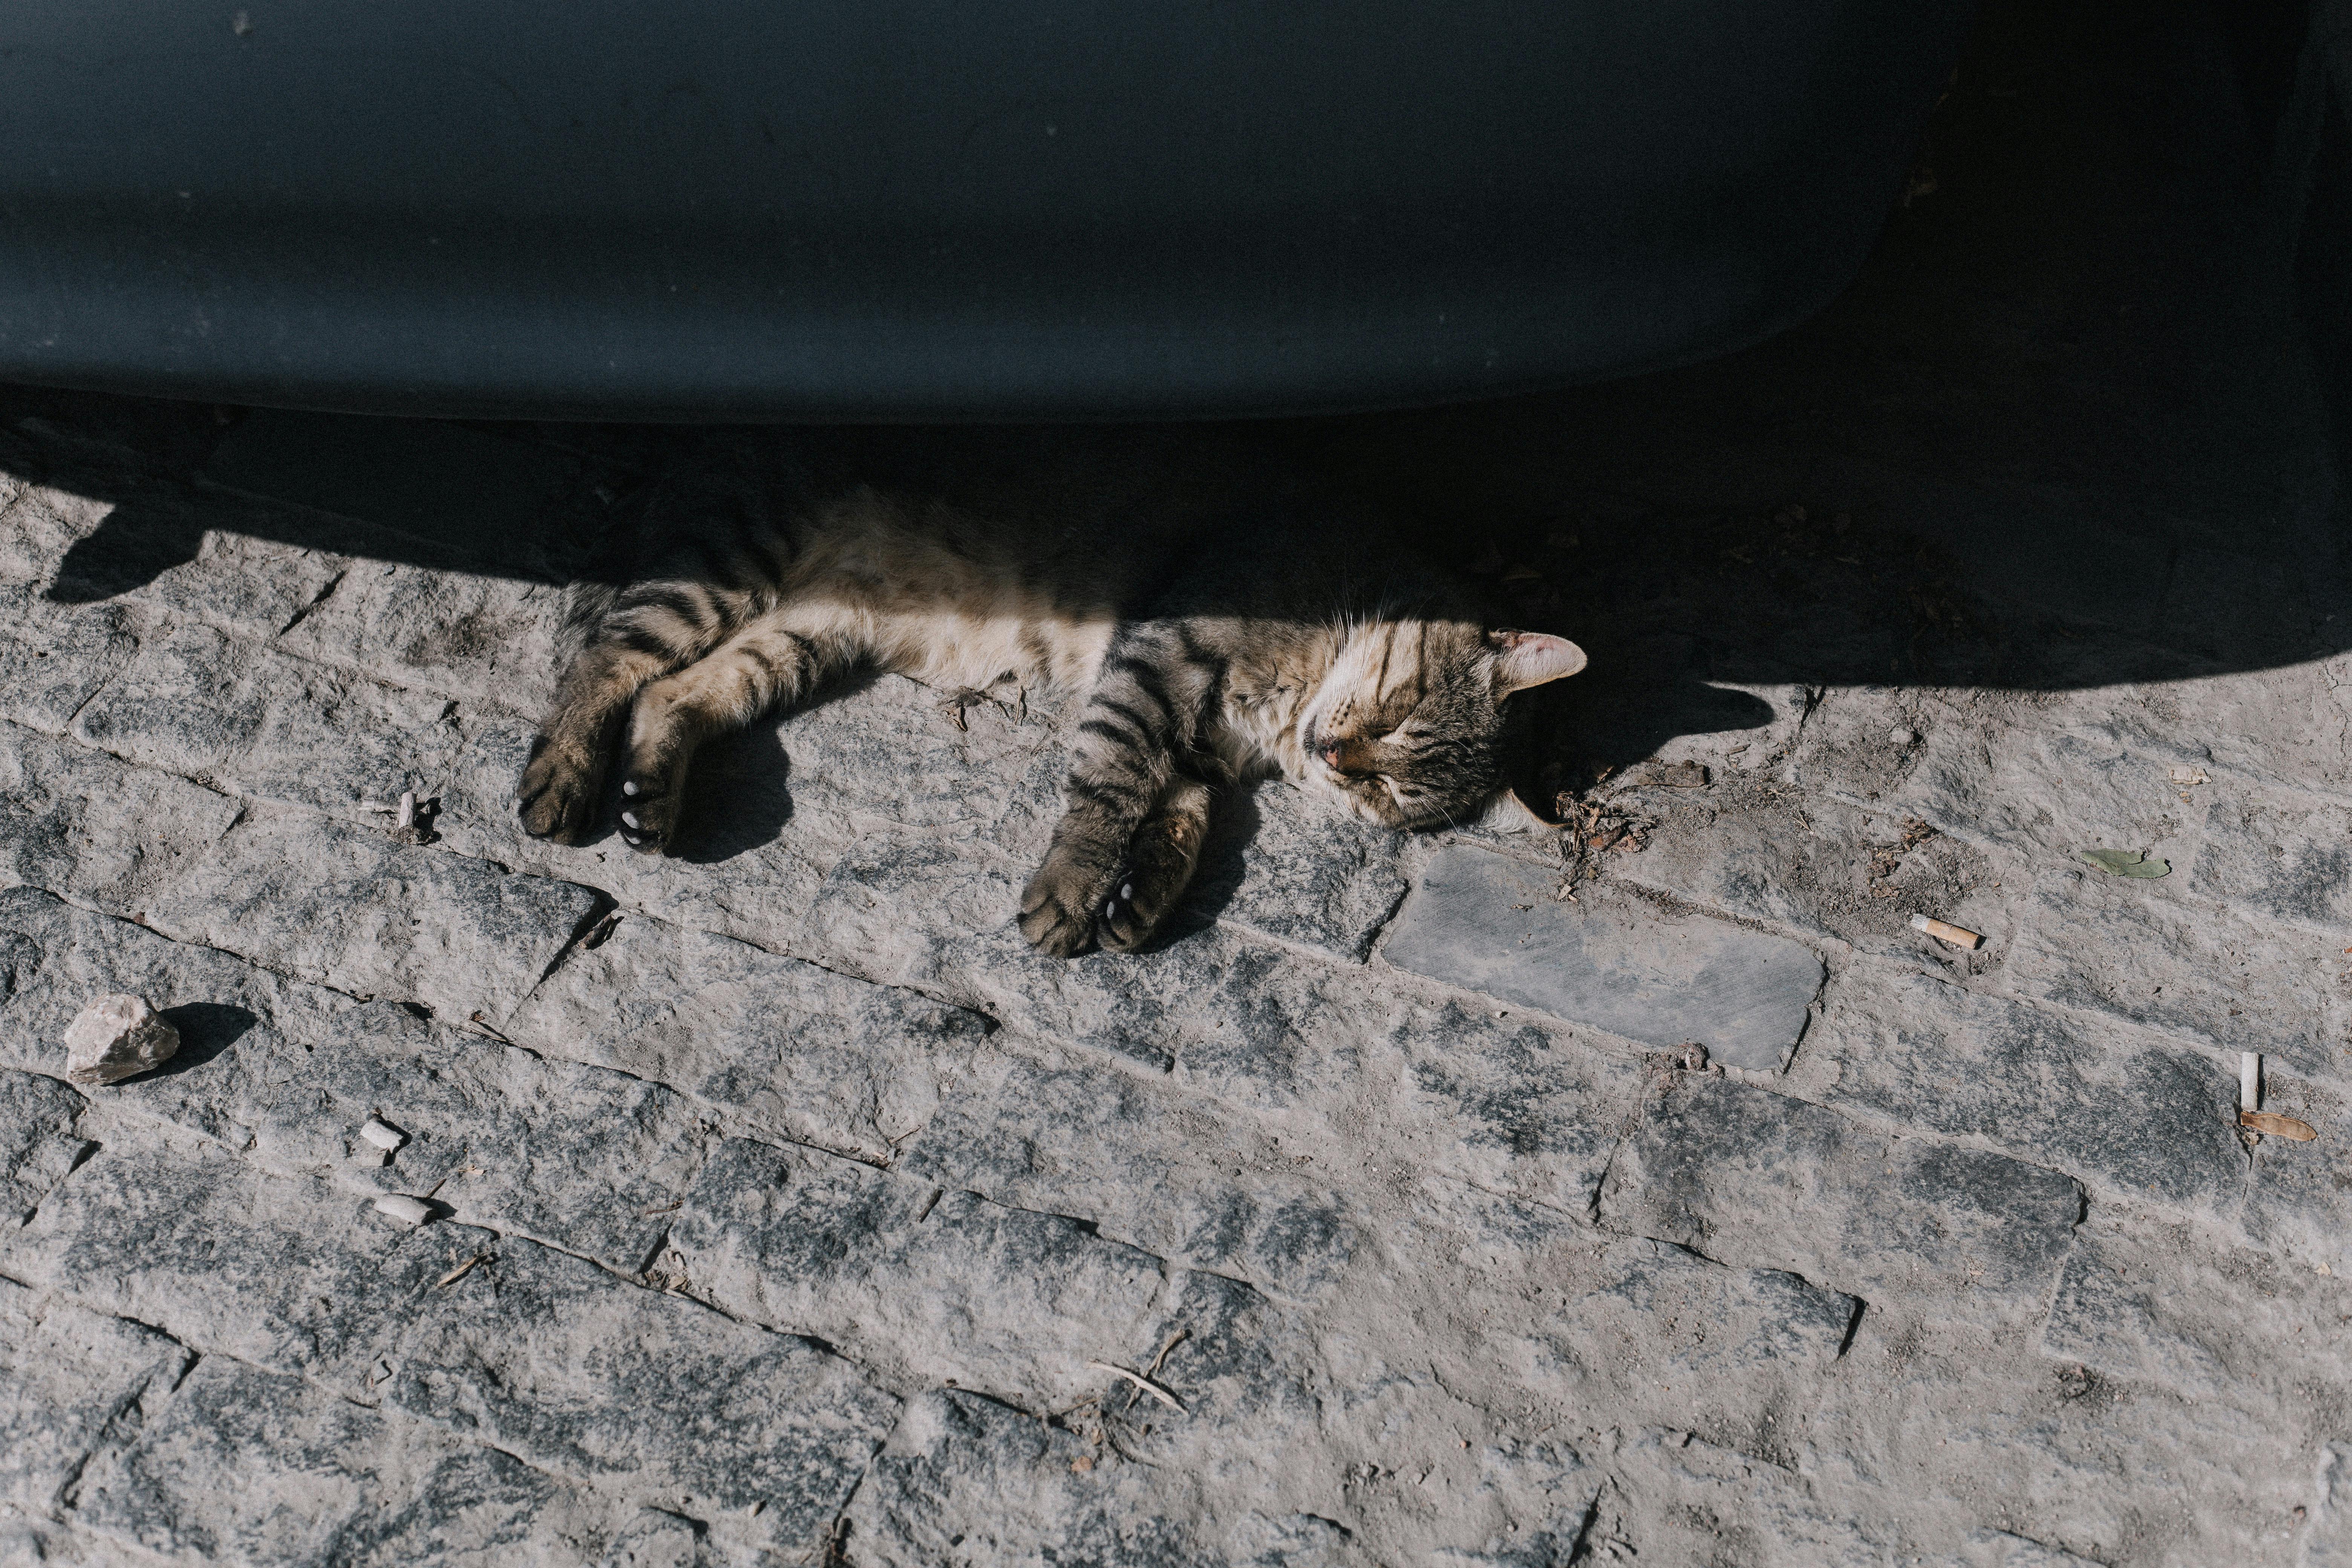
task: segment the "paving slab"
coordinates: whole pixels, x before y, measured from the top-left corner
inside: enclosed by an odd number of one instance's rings
[[[15,1282],[0,1279],[0,1501],[36,1513],[51,1513],[66,1504],[68,1492],[110,1451],[127,1442],[167,1404],[194,1357],[184,1345],[150,1328],[58,1300]]]
[[[818,1152],[731,1142],[712,1161],[677,1214],[670,1239],[688,1291],[739,1317],[833,1342],[905,1380],[976,1387],[1026,1405],[1069,1404],[1096,1379],[1087,1363],[1131,1351],[1162,1290],[1163,1263],[1149,1253],[1097,1236],[1083,1221],[992,1204],[969,1193],[947,1193]]]
[[[111,757],[0,721],[0,885],[42,888],[110,912],[134,914],[158,897],[232,826],[242,810],[236,801],[172,774],[124,765]]]
[[[1136,954],[1091,954],[1078,963],[1045,957],[1027,946],[1012,924],[1029,868],[984,846],[950,846],[910,837],[887,837],[863,844],[836,861],[808,912],[803,939],[812,957],[882,983],[917,987],[969,1002],[1018,1034],[1063,1041],[1174,1075],[1183,1083],[1265,1110],[1332,1103],[1354,1094],[1360,1083],[1366,1022],[1393,1015],[1396,1006],[1355,972],[1297,960],[1288,950],[1221,925],[1198,931],[1179,943]]]
[[[446,1565],[599,1561],[609,1527],[598,1501],[501,1452],[457,1443],[341,1400],[295,1377],[209,1356],[192,1373],[178,1396],[124,1451],[84,1479],[76,1515],[119,1541],[180,1561]]]
[[[266,638],[281,632],[330,592],[350,563],[348,556],[255,536],[237,524],[247,521],[231,510],[197,503],[185,506],[185,526],[194,547],[185,560],[173,562],[121,597],[245,637]]]
[[[277,639],[274,646],[310,660],[351,668],[385,685],[430,692],[477,705],[501,708],[535,718],[552,694],[566,594],[558,584],[437,571],[397,562],[352,560],[331,589]]]
[[[63,731],[89,697],[113,679],[134,655],[138,645],[131,614],[114,604],[68,605],[51,602],[29,585],[0,581],[0,656],[11,667],[12,678],[0,688],[0,720],[53,735]]]
[[[173,942],[139,924],[77,909],[45,892],[18,888],[0,894],[0,1065],[56,1079],[65,1071],[64,1033],[75,1016],[98,996],[119,992],[143,996],[180,1032],[181,1047],[171,1061],[153,1072],[88,1090],[96,1105],[182,1127],[233,1149],[250,1143],[259,1107],[301,1067],[309,1044],[325,1037],[335,1016],[353,1005],[348,996],[280,975],[225,952]]]
[[[1675,1074],[1664,1079],[1645,1106],[1641,1127],[1617,1152],[1601,1193],[1599,1213],[1604,1226],[1697,1247],[1728,1262],[1776,1265],[1864,1296],[1935,1300],[1979,1317],[2041,1310],[2086,1206],[2083,1187],[2068,1175],[1997,1154],[1872,1133],[1831,1110],[1718,1077]]]
[[[694,1102],[673,1089],[625,1073],[542,1059],[521,1048],[429,1023],[400,1005],[375,1002],[345,1013],[247,1115],[254,1132],[247,1152],[256,1162],[367,1193],[427,1194],[457,1222],[536,1237],[629,1274],[645,1268],[715,1139]],[[381,1121],[399,1140],[383,1152],[360,1135],[370,1121]]]
[[[2236,1077],[2209,1053],[2126,1031],[2076,1022],[1915,973],[1874,973],[1843,981],[1819,1052],[1832,1080],[1823,1094],[1831,1107],[1876,1115],[1945,1135],[1978,1139],[2027,1162],[2047,1165],[2110,1189],[2220,1214],[2233,1214],[2243,1194],[2245,1154],[2234,1131]]]
[[[1431,1560],[1448,1568],[1508,1568],[1570,1560],[1585,1532],[1604,1482],[1601,1472],[1568,1444],[1549,1438],[1528,1440],[1509,1438],[1478,1447],[1479,1472],[1470,1503],[1475,1511],[1470,1531],[1456,1530],[1465,1544],[1438,1549]]]
[[[487,1233],[449,1224],[412,1229],[373,1210],[368,1198],[308,1180],[270,1175],[215,1148],[178,1152],[132,1148],[101,1152],[51,1194],[28,1226],[0,1242],[0,1269],[89,1307],[158,1327],[202,1352],[228,1354],[267,1369],[314,1377],[347,1397],[369,1397],[371,1368],[398,1326],[415,1312],[432,1283],[491,1240]]]
[[[1762,1070],[1781,1068],[1801,1037],[1825,972],[1819,957],[1799,943],[1708,918],[1668,912],[1635,900],[1581,891],[1573,905],[1559,899],[1560,878],[1485,850],[1456,846],[1433,858],[1381,952],[1390,964],[1648,1045],[1668,1047],[1695,1041],[1728,1064]]]
[[[2335,938],[2352,933],[2352,851],[2346,836],[2352,833],[2352,805],[2324,800],[2268,797],[2259,794],[2212,791],[2203,815],[2204,842],[2191,870],[2190,885],[2197,891],[2226,904]]]
[[[2305,1121],[2318,1135],[2308,1142],[2271,1136],[2249,1139],[2251,1173],[2242,1220],[2243,1233],[2277,1252],[2314,1268],[2325,1267],[2342,1274],[2352,1270],[2352,1181],[2346,1173],[2340,1144],[2352,1122],[2352,1099],[2337,1078],[2309,1081],[2264,1064],[2263,1109]]]
[[[484,723],[498,723],[500,714],[479,719],[440,693],[383,684],[351,671],[297,658],[199,626],[184,626],[148,642],[117,680],[85,704],[74,721],[75,738],[148,766],[209,780],[236,794],[311,808],[358,824],[384,826],[390,818],[367,807],[389,804],[409,790],[447,810],[451,785]]]
[[[1611,1485],[1601,1493],[1585,1539],[1598,1559],[1704,1562],[1706,1556],[1766,1568],[1860,1568],[1900,1560],[1916,1542],[1875,1521],[1854,1518],[1835,1497],[1824,1497],[1805,1477],[1682,1431],[1633,1431],[1607,1462]]]
[[[11,1069],[0,1069],[0,1230],[28,1219],[44,1198],[97,1146],[79,1130],[89,1101],[69,1085],[54,1079]]]
[[[782,1550],[812,1551],[898,1418],[898,1399],[875,1385],[851,1363],[811,1341],[736,1321],[685,1297],[626,1283],[587,1261],[509,1237],[488,1261],[428,1298],[390,1356],[394,1371],[383,1392],[386,1405],[582,1481],[625,1483],[635,1494],[698,1516],[755,1510],[758,1532]]]
[[[2113,878],[2087,868],[2047,872],[2035,880],[2031,911],[2005,970],[2010,989],[2033,1000],[2101,1014],[2208,1046],[2226,1067],[2243,1050],[2259,1051],[2300,1073],[2340,1079],[2352,1076],[2352,991],[2347,988],[2339,943],[2189,897],[2149,889],[2147,880]]]
[[[742,1117],[746,1125],[871,1162],[888,1163],[970,1073],[992,1028],[987,1016],[908,991],[881,986],[727,938],[630,914],[573,952],[499,1026],[509,1038],[545,1054],[611,1068],[668,1085]]]
[[[70,547],[96,531],[112,509],[98,497],[78,493],[70,487],[37,482],[29,477],[40,466],[12,442],[12,470],[5,496],[0,498],[0,581],[37,587],[49,585]]]
[[[850,1506],[845,1549],[856,1561],[913,1568],[962,1558],[977,1562],[1180,1562],[1203,1564],[1339,1564],[1351,1561],[1345,1528],[1316,1515],[1275,1518],[1221,1508],[1213,1498],[1178,1497],[1183,1484],[983,1395],[947,1388],[916,1398]]]
[[[984,1196],[1001,1204],[1081,1218],[1102,1234],[1180,1263],[1240,1278],[1276,1294],[1311,1300],[1338,1287],[1362,1231],[1364,1216],[1318,1173],[1300,1171],[1309,1156],[1284,1152],[1280,1138],[1231,1115],[1213,1099],[1177,1091],[1109,1067],[1053,1067],[1015,1059],[989,1093],[960,1098],[908,1144],[896,1168],[908,1176]]]
[[[2165,761],[2129,748],[2111,727],[2084,723],[2053,726],[2018,723],[2003,711],[1938,703],[1927,710],[1920,759],[1901,785],[1884,795],[1885,805],[1928,822],[1948,835],[2025,858],[2037,867],[2073,865],[2079,850],[2102,847],[2140,850],[2188,868],[2201,840],[2203,807],[2180,799]]]
[[[414,999],[457,1021],[480,1016],[493,1026],[509,1016],[603,906],[598,893],[585,887],[505,870],[491,863],[398,844],[382,830],[349,826],[302,813],[255,811],[210,850],[147,911],[150,924],[175,940],[220,948],[290,974],[360,995]]]
[[[1280,781],[1268,781],[1220,801],[1218,816],[1186,904],[1258,933],[1358,961],[1364,959],[1412,886],[1412,865],[1420,847],[1412,837],[1371,826]]]
[[[1784,1270],[1727,1268],[1680,1247],[1642,1239],[1610,1243],[1561,1281],[1563,1301],[1556,1315],[1519,1345],[1517,1369],[1530,1388],[1565,1407],[1592,1407],[1627,1397],[1627,1385],[1640,1384],[1639,1405],[1677,1410],[1689,1427],[1753,1454],[1782,1449],[1787,1430],[1812,1401],[1821,1373],[1841,1355],[1863,1303]]]
[[[1530,1195],[1568,1210],[1588,1208],[1617,1142],[1631,1126],[1638,1109],[1642,1070],[1636,1062],[1568,1037],[1554,1026],[1513,1012],[1448,1002],[1411,1007],[1391,1028],[1391,1042],[1402,1058],[1387,1118],[1435,1166],[1501,1191]]]
[[[1864,1302],[1785,1269],[1722,1263],[1680,1246],[1614,1234],[1577,1215],[1438,1179],[1387,1207],[1348,1289],[1315,1315],[1333,1393],[1322,1423],[1389,1475],[1436,1468],[1453,1491],[1480,1484],[1464,1446],[1509,1444],[1536,1432],[1584,1433],[1604,1425],[1670,1423],[1784,1465],[1798,1459],[1806,1415],[1832,1382]],[[1401,1319],[1416,1323],[1423,1342],[1449,1348],[1420,1365],[1392,1360],[1378,1325]],[[1473,1540],[1454,1531],[1423,1543],[1461,1548]],[[1411,1499],[1381,1486],[1390,1506]]]
[[[2252,1413],[2238,1404],[2187,1400],[2169,1387],[2111,1377],[2040,1354],[2034,1335],[1995,1334],[1967,1323],[1935,1324],[1866,1312],[1847,1358],[1864,1377],[1833,1385],[1807,1425],[1810,1479],[1821,1496],[1849,1519],[1902,1523],[1918,1556],[1955,1555],[1974,1531],[2009,1533],[2104,1563],[2213,1561],[2223,1550],[2214,1543],[2262,1533],[2274,1540],[2294,1524],[2293,1507],[2308,1505],[2313,1440],[2277,1420],[2277,1407]],[[1897,1511],[1868,1500],[1906,1487],[1921,1502]]]

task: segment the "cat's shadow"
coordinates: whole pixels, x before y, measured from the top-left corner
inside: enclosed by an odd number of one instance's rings
[[[1140,952],[1150,953],[1211,928],[1235,899],[1247,872],[1247,847],[1257,837],[1263,820],[1255,788],[1230,790],[1222,794],[1192,879],[1177,906]]]
[[[790,781],[791,761],[776,720],[770,716],[738,732],[709,741],[697,754],[688,786],[682,830],[670,858],[696,866],[718,865],[760,849],[778,840],[794,813]],[[622,803],[612,802],[614,814]]]

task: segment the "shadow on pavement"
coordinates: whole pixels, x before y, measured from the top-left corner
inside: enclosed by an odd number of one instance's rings
[[[1575,637],[1592,655],[1589,674],[1545,696],[1548,763],[1560,777],[1632,763],[1675,736],[1763,726],[1774,705],[1748,688],[1895,684],[2061,690],[2303,663],[2346,648],[2352,628],[2326,410],[2260,228],[2263,137],[2243,108],[2216,16],[2193,4],[1992,5],[1932,125],[1913,190],[1846,297],[1818,319],[1748,353],[1630,382],[1429,412],[1196,427],[1204,442],[1242,438],[1412,508],[1435,546],[1491,582],[1512,621]],[[630,494],[698,432],[656,427],[449,424],[205,407],[17,388],[0,395],[14,426],[0,466],[112,503],[105,522],[72,550],[47,593],[68,603],[110,598],[194,556],[207,530],[231,530],[343,553],[556,583],[597,574],[596,542]],[[773,438],[823,447],[874,433],[782,429]],[[777,782],[777,808],[754,815],[771,837],[790,807]],[[776,760],[730,754],[713,765],[760,771]]]

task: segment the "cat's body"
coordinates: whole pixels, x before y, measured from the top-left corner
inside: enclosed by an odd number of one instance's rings
[[[1024,932],[1043,950],[1067,956],[1094,940],[1124,950],[1144,942],[1190,880],[1219,788],[1274,773],[1392,826],[1428,826],[1474,812],[1498,784],[1503,697],[1581,667],[1582,655],[1559,638],[1486,631],[1464,591],[1439,574],[1408,565],[1374,518],[1195,440],[1181,449],[1106,439],[1024,452],[1004,440],[985,455],[896,485],[820,472],[773,449],[736,443],[689,467],[649,507],[626,583],[580,605],[581,647],[566,672],[520,788],[525,826],[533,834],[576,841],[598,817],[608,752],[619,742],[622,836],[635,847],[658,851],[673,840],[687,769],[697,746],[862,665],[897,672],[952,693],[1013,685],[1052,700],[1081,699],[1066,816],[1020,911]]]

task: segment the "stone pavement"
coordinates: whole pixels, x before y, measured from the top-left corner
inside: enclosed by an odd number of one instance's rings
[[[1177,937],[1146,956],[1041,960],[1010,929],[1013,897],[1055,816],[1057,721],[876,679],[714,754],[680,858],[523,838],[507,798],[550,675],[560,599],[608,504],[659,456],[660,434],[358,422],[16,391],[0,397],[0,1563],[658,1563],[2307,1564],[2352,1563],[2352,626],[2329,447],[2293,343],[2242,268],[2252,154],[2197,37],[2126,47],[2079,16],[2054,31],[1999,13],[1930,142],[1941,190],[1898,216],[1854,296],[1816,324],[1744,357],[1637,384],[1479,409],[1300,426],[1317,448],[1410,484],[1521,603],[1592,648],[1545,758],[1585,826],[1570,836],[1504,819],[1430,839],[1370,833],[1270,785],[1239,812]],[[146,994],[185,1040],[163,1071],[89,1091],[62,1082],[65,1022],[102,992]],[[2266,1054],[2266,1104],[2318,1128],[2312,1143],[2252,1138],[2233,1125],[2239,1051]],[[2147,849],[2172,874],[2126,881],[2077,859],[2083,847]],[[396,842],[379,806],[413,789],[429,802],[429,843]],[[1911,931],[1917,911],[1987,933],[1963,953]],[[413,1230],[373,1208],[385,1193],[426,1198],[435,1217]],[[372,1115],[404,1135],[388,1159],[356,1136]]]

